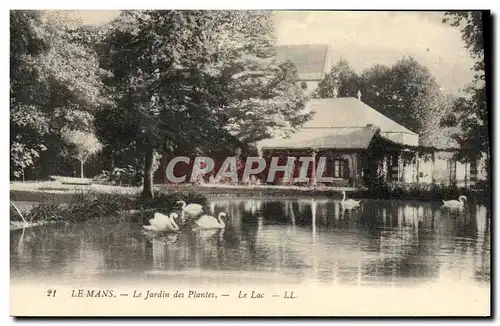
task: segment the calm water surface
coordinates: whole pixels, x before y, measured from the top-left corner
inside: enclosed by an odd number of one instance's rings
[[[131,222],[129,218],[109,218],[77,224],[40,227],[11,232],[11,278],[17,280],[56,280],[62,283],[89,282],[157,279],[175,282],[223,283],[252,282],[296,283],[309,282],[330,284],[375,285],[420,285],[442,281],[463,282],[480,286],[490,286],[490,208],[470,203],[464,212],[450,212],[442,209],[439,202],[363,200],[361,208],[353,211],[342,211],[339,200],[325,199],[212,199],[207,209],[216,215],[223,210],[229,214],[225,231],[199,231],[183,230],[178,234],[162,236],[148,234],[143,231],[141,222]]]

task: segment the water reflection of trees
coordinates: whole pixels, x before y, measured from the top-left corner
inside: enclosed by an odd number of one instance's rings
[[[467,277],[480,281],[490,281],[490,211],[484,206],[471,205],[466,212],[456,214],[441,210],[439,204],[402,201],[385,201],[365,200],[359,210],[343,211],[339,201],[319,198],[311,199],[296,199],[266,200],[247,199],[213,200],[209,208],[214,216],[223,210],[229,214],[225,231],[184,231],[177,235],[163,236],[143,234],[141,223],[126,221],[105,221],[73,225],[27,229],[22,238],[20,233],[11,233],[11,269],[17,273],[46,274],[65,274],[71,279],[76,274],[98,275],[117,272],[137,276],[145,271],[262,271],[293,275],[319,281],[362,284],[396,282],[403,280],[437,279],[446,272],[455,273],[459,270],[467,270]]]
[[[72,234],[71,226],[59,225],[54,226],[43,226],[18,230],[11,232],[10,241],[11,254],[10,255],[11,271],[14,276],[49,276],[54,271],[64,270],[68,266],[68,261],[67,257],[75,257],[79,251],[79,239]]]
[[[473,210],[466,214],[458,215],[442,210],[439,204],[402,201],[370,201],[361,210],[343,211],[338,202],[327,200],[316,200],[316,219],[312,215],[312,200],[304,200],[263,201],[261,214],[264,218],[264,225],[285,228],[292,228],[296,237],[293,241],[289,239],[285,240],[286,246],[294,252],[289,254],[293,256],[301,256],[297,253],[312,251],[304,243],[305,230],[315,222],[317,230],[313,227],[308,235],[312,244],[316,236],[320,236],[318,246],[336,245],[337,251],[332,250],[326,259],[319,252],[320,259],[316,259],[316,269],[322,270],[324,266],[335,266],[328,269],[352,279],[354,274],[360,274],[357,281],[377,282],[377,280],[418,279],[437,279],[440,270],[453,260],[460,259],[468,264],[464,249],[451,252],[447,252],[447,248],[468,248],[475,245],[476,237],[476,220],[482,216]],[[334,258],[343,250],[348,254],[354,249],[365,253],[356,267],[355,258],[348,260]],[[262,246],[268,250],[273,246],[279,247],[282,254],[282,245],[280,239],[287,239],[282,230],[280,235],[265,237],[269,240]],[[483,272],[489,273],[487,263],[489,252],[483,248],[481,254],[473,257],[483,256]],[[302,243],[300,249],[293,245],[298,242]],[[259,248],[253,242],[252,251]],[[302,230],[301,237],[297,236],[297,230]],[[460,237],[468,240],[460,242]],[[338,238],[332,240],[332,235]],[[332,274],[325,277],[332,278]],[[254,255],[251,261],[255,261]]]

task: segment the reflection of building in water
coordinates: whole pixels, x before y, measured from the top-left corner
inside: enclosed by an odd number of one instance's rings
[[[474,279],[489,281],[491,278],[491,261],[490,254],[491,256],[490,229],[490,216],[487,207],[482,205],[476,205],[476,214],[477,240],[475,249],[476,253],[473,255],[474,265]]]
[[[165,252],[165,243],[161,241],[153,239],[151,242],[152,242],[152,250],[153,268],[159,268],[164,267],[166,258]]]
[[[91,243],[86,240],[82,238],[80,242],[80,246],[79,259],[77,260],[70,266],[72,273],[77,274],[92,274],[97,273],[100,269],[104,267],[103,255],[99,250],[94,248]]]
[[[261,201],[259,200],[255,200],[249,199],[251,200],[246,200],[244,203],[245,206],[244,209],[246,212],[250,212],[252,214],[256,214],[261,208]]]
[[[361,286],[373,284],[395,284],[405,280],[417,281],[439,279],[438,273],[442,272],[451,277],[472,277],[471,268],[478,274],[488,271],[487,259],[489,253],[483,247],[484,259],[478,254],[467,253],[463,258],[455,251],[453,238],[457,228],[453,220],[431,204],[403,202],[366,203],[363,211],[345,212],[339,208],[339,201],[304,198],[299,200],[257,200],[249,205],[244,200],[228,203],[228,210],[233,212],[232,206],[237,208],[233,216],[235,220],[225,232],[223,239],[215,237],[206,239],[200,234],[192,234],[190,240],[175,244],[176,249],[165,247],[151,250],[153,266],[158,269],[168,269],[188,267],[194,271],[223,269],[227,270],[278,273],[285,277],[289,275],[315,281],[337,284],[349,284]],[[477,211],[477,230],[478,236],[485,233],[485,210],[478,206]],[[458,267],[467,271],[458,274],[449,263],[443,264],[443,256],[448,254],[445,250],[451,250],[449,262],[458,259]],[[214,205],[217,212],[226,208],[226,202],[219,201]],[[479,240],[470,247],[478,251],[482,248]],[[181,264],[174,268],[171,264]],[[473,262],[470,257],[476,257]]]
[[[487,228],[488,228],[488,221],[487,210],[486,206],[480,205],[476,205],[476,211],[475,218],[476,216],[477,233],[477,238],[483,240],[485,236]]]

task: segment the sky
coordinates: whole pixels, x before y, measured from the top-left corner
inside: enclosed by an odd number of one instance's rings
[[[443,12],[388,12],[380,11],[376,12],[322,11],[275,11],[275,30],[277,43],[281,45],[290,44],[329,44],[333,51],[334,61],[345,58],[358,74],[376,64],[391,65],[404,56],[411,56],[430,69],[445,94],[455,94],[473,80],[472,68],[473,62],[462,41],[459,29],[442,23]],[[88,24],[98,24],[106,22],[118,15],[119,11],[111,10],[87,10],[85,11],[76,11],[72,14]]]

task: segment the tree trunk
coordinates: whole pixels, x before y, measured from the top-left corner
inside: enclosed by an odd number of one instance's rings
[[[84,162],[82,161],[81,160],[80,165],[81,179],[84,179]]]
[[[142,197],[146,199],[151,199],[154,197],[153,192],[153,169],[154,151],[153,147],[149,139],[147,141],[145,157],[144,178]]]
[[[113,171],[115,167],[115,158],[114,151],[112,150],[110,155],[111,161],[111,169],[109,170]]]
[[[169,153],[165,151],[162,155],[160,162],[160,165],[158,171],[158,178],[160,183],[165,184],[167,183],[166,173],[166,169],[169,161]]]

